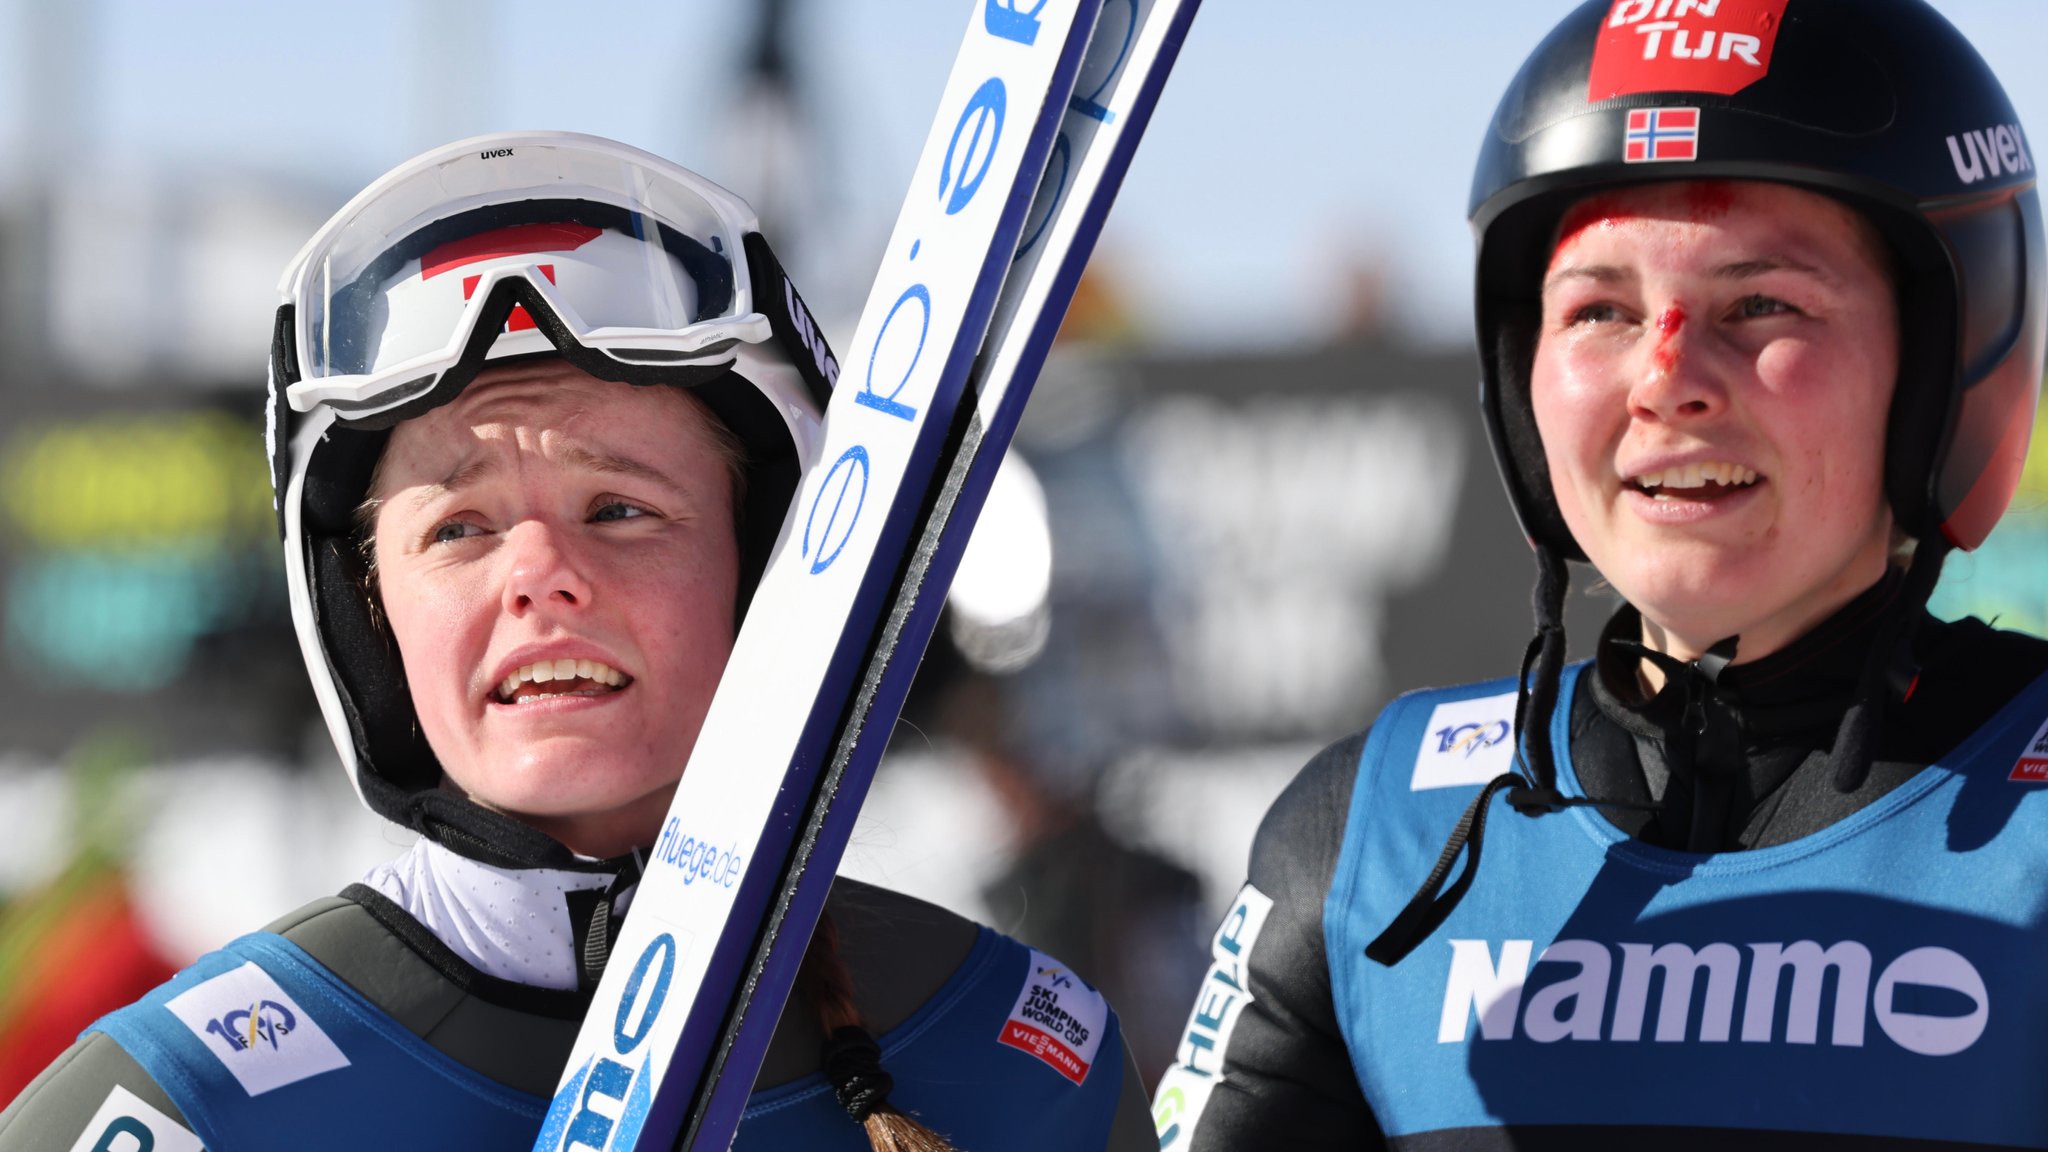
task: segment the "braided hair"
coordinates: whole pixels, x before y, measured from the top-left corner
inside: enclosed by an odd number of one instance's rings
[[[956,1152],[948,1141],[887,1101],[894,1082],[882,1065],[879,1045],[863,1025],[861,1014],[854,1000],[851,974],[840,954],[838,929],[829,911],[821,914],[797,976],[796,991],[812,1008],[827,1038],[820,1059],[841,1105],[853,1120],[864,1127],[874,1152]]]

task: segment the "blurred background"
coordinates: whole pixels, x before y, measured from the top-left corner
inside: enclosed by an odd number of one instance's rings
[[[0,0],[0,1103],[96,1016],[223,941],[355,879],[406,841],[356,804],[317,716],[290,631],[261,443],[261,391],[277,274],[301,242],[358,188],[418,150],[478,132],[547,126],[609,135],[678,160],[747,195],[843,352],[965,25],[964,0],[631,0],[567,10],[529,0],[363,0],[341,7],[220,0]],[[1020,432],[842,870],[931,898],[1058,954],[1112,995],[1149,1079],[1165,1065],[1261,812],[1301,763],[1403,689],[1511,673],[1527,638],[1531,565],[1495,478],[1476,414],[1464,205],[1471,160],[1499,89],[1567,2],[1488,0],[1410,6],[1208,1],[1193,30]],[[2048,634],[2048,436],[2041,432],[2017,505],[1981,553],[1951,560],[1936,609]],[[1934,0],[1991,59],[2029,125],[2048,125],[2048,27],[2035,0]],[[1573,594],[1578,649],[1606,612],[1597,593]]]

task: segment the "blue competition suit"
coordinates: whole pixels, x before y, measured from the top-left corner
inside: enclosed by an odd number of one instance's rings
[[[196,1134],[211,1148],[258,1148],[277,1142],[284,1133],[295,1148],[364,1148],[392,1139],[395,1116],[404,1139],[423,1146],[515,1148],[531,1144],[548,1102],[492,1082],[430,1047],[284,937],[256,932],[206,956],[141,1000],[109,1015],[92,1026],[120,1044],[172,1098]],[[246,998],[257,1010],[232,1007],[215,1014],[197,1032],[166,1007],[169,1002],[254,963],[285,995]],[[244,1063],[306,1061],[299,1053],[315,1035],[347,1062],[333,1068],[334,1056],[286,1067],[291,1081],[250,1094],[232,1070]]]
[[[1517,865],[1488,875],[1409,962],[1383,969],[1362,952],[1401,908],[1438,851],[1431,834],[1455,822],[1472,795],[1469,786],[1412,791],[1409,771],[1433,708],[1447,700],[1512,696],[1512,681],[1404,697],[1386,710],[1363,751],[1345,844],[1323,914],[1337,1015],[1367,1098],[1390,1140],[1497,1124],[1714,1127],[1780,1132],[1848,1133],[2019,1146],[2048,1145],[2048,1098],[2037,1087],[2048,1058],[2048,991],[2038,967],[2048,935],[2048,797],[2037,784],[2007,779],[2048,716],[2048,681],[2038,682],[1943,762],[1819,834],[1754,852],[1695,855],[1636,843],[1588,808],[1541,820],[1498,819],[1487,851]],[[1558,759],[1562,788],[1581,795],[1567,753]],[[1641,1090],[1621,1094],[1585,1091],[1626,1077]],[[1568,701],[1556,713],[1556,747],[1567,748]]]
[[[466,965],[399,907],[361,884],[208,955],[138,1002],[104,1017],[0,1116],[0,1152],[100,1147],[219,1152],[286,1147],[311,1152],[442,1148],[527,1149],[545,1132],[553,1148],[611,1149],[628,1146],[638,1103],[628,1086],[589,1079],[559,1116],[549,1106],[588,994],[515,984]],[[899,894],[840,880],[829,906],[863,1015],[875,1026],[892,1103],[968,1152],[1062,1148],[1135,1152],[1153,1144],[1117,1018],[1102,997],[1059,963],[1000,934]],[[848,1116],[818,1065],[814,1015],[796,1002],[783,1016],[733,1147],[869,1150],[867,1131]]]
[[[276,1147],[283,1133],[289,1146],[310,1151],[398,1147],[527,1148],[541,1128],[549,1101],[494,1084],[418,1039],[286,939],[258,932],[208,956],[151,995],[95,1024],[121,1044],[168,1093],[209,1149]],[[1122,1086],[1122,1046],[1113,1014],[1106,1017],[1092,1053],[1108,1066],[1082,1069],[1080,1084],[1037,1056],[999,1041],[1021,989],[1034,974],[1032,950],[984,928],[966,962],[919,1012],[879,1039],[897,1088],[891,1099],[961,1147],[996,1152],[1042,1148],[1051,1133],[1080,1147],[1104,1147]],[[735,1149],[868,1148],[864,1131],[850,1122],[821,1073],[759,1093],[747,1109]],[[165,1006],[176,998],[254,962],[287,994],[253,1023],[241,1017],[232,1054],[213,1053],[225,1029],[197,1033]],[[229,1061],[289,1059],[315,1026],[347,1062],[253,1095],[243,1091]],[[1100,1000],[1065,975],[1074,998]]]
[[[1746,850],[1694,854],[1645,843],[1589,807],[1527,820],[1496,801],[1479,878],[1447,921],[1398,966],[1382,968],[1363,952],[1409,899],[1479,785],[1510,762],[1513,680],[1410,694],[1389,704],[1367,736],[1339,743],[1299,777],[1262,828],[1249,885],[1217,936],[1216,960],[1155,1106],[1166,1150],[1239,1147],[1263,1137],[1292,1147],[1497,1148],[1815,1148],[2048,1147],[2048,1096],[2038,1090],[2048,1053],[2048,989],[2039,974],[2048,928],[2048,675],[2035,675],[1947,751],[1820,829]],[[1587,794],[1578,755],[1592,747],[1592,666],[1568,668],[1552,728],[1562,791]],[[2005,667],[2040,668],[2044,645],[2004,645]]]

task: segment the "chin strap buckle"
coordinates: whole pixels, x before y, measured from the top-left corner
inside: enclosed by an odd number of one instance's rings
[[[1575,798],[1568,797],[1552,786],[1525,785],[1508,788],[1505,798],[1509,806],[1520,815],[1533,818],[1564,811],[1568,807],[1573,806]]]

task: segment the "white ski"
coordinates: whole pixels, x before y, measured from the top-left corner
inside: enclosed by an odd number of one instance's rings
[[[870,783],[989,488],[1200,0],[1105,0],[1000,299],[956,425],[959,435],[908,559],[902,582],[792,858],[782,900],[770,914],[721,1052],[731,1057],[707,1107],[736,1113],[743,1107],[778,1015],[775,1010],[746,1013],[748,995],[778,1010],[786,997]]]
[[[535,1149],[727,1148],[869,781],[982,500],[1195,8],[1194,0],[1043,0],[1035,6],[976,0],[973,20],[827,416],[822,467],[807,479],[747,622]]]
[[[854,352],[828,407],[819,467],[806,477],[753,602],[534,1149],[669,1149],[686,1119],[695,1118],[691,1148],[724,1149],[737,1125],[738,1110],[703,1108],[718,1078],[706,1075],[768,909],[781,892],[789,851],[871,649],[975,353],[979,349],[1101,0],[1043,0],[1032,6],[975,0],[970,23],[854,341]],[[727,1058],[729,1076],[752,1081]]]

